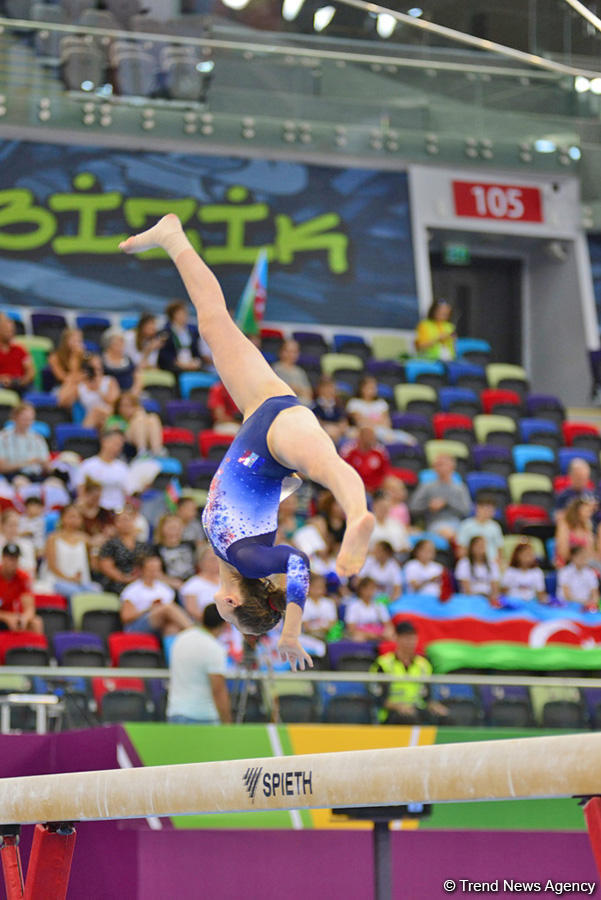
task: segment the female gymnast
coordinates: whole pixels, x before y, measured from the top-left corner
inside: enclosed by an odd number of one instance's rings
[[[364,486],[357,472],[340,458],[333,443],[310,410],[303,406],[288,385],[274,373],[259,351],[238,329],[228,312],[218,280],[190,245],[177,216],[169,213],[147,231],[127,239],[118,246],[129,255],[161,246],[174,261],[197,313],[199,332],[210,347],[217,373],[243,415],[243,424],[225,455],[211,483],[202,523],[219,560],[220,588],[214,597],[221,616],[245,634],[262,634],[274,627],[285,613],[283,627],[278,646],[282,659],[288,660],[293,671],[313,662],[299,643],[304,602],[308,588],[309,564],[307,556],[292,546],[274,545],[283,481],[297,472],[331,490],[346,514],[346,529],[337,560],[337,572],[344,577],[358,573],[364,563],[374,518],[367,508]],[[286,573],[286,593],[267,578],[274,573]]]

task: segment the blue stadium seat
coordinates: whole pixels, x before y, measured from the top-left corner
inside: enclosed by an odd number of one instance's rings
[[[430,468],[423,468],[418,475],[418,479],[420,484],[431,482],[437,479],[437,474],[435,470]],[[458,472],[453,472],[452,476],[452,480],[457,483],[463,483],[463,480]]]
[[[447,364],[447,373],[449,384],[452,386],[468,388],[478,392],[487,388],[488,384],[485,368],[482,366],[460,361],[452,361]]]
[[[505,503],[508,503],[509,493],[507,479],[501,475],[492,472],[472,471],[466,475],[466,483],[472,499],[474,502],[480,492],[485,492],[495,496],[496,499],[502,500],[505,496]]]
[[[514,446],[512,450],[515,468],[517,472],[538,472],[542,474],[546,474],[552,477],[556,472],[557,466],[554,453],[552,449],[546,446],[531,444],[520,444]]]
[[[180,392],[183,399],[191,399],[191,393],[198,388],[204,389],[207,393],[211,386],[216,383],[219,379],[216,374],[203,372],[188,372],[180,374],[179,379]]]
[[[58,451],[69,450],[79,453],[83,456],[89,456],[93,455],[98,451],[99,445],[99,437],[96,429],[88,428],[78,425],[67,423],[62,423],[55,426],[55,435]]]
[[[473,390],[468,388],[452,387],[441,387],[438,392],[440,407],[443,412],[449,412],[474,416],[482,411],[481,403],[478,394]]]
[[[406,378],[409,383],[414,383],[427,384],[433,387],[437,388],[446,384],[446,376],[445,369],[442,363],[436,360],[428,360],[412,359],[405,362],[405,370]]]
[[[599,465],[599,460],[598,455],[591,450],[583,448],[561,447],[558,451],[558,458],[560,473],[563,475],[567,474],[571,462],[575,459],[583,459],[588,462],[593,472],[593,477],[598,477]]]

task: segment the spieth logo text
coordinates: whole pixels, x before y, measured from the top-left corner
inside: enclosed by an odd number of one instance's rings
[[[303,770],[275,772],[263,771],[263,767],[249,767],[243,777],[244,786],[254,804],[256,792],[258,788],[266,798],[271,798],[289,796],[305,796],[312,793],[312,771]]]

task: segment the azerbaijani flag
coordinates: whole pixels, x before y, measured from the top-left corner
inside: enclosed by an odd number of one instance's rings
[[[264,315],[267,297],[267,285],[268,265],[266,249],[262,248],[259,252],[256,261],[240,299],[235,318],[236,323],[243,333],[247,335],[258,335]]]
[[[172,478],[169,482],[165,490],[166,498],[166,505],[170,512],[174,512],[177,508],[178,502],[182,495],[180,485],[178,479]]]

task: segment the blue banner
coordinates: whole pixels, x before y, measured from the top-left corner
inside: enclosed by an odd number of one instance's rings
[[[269,269],[268,320],[382,328],[414,328],[418,317],[406,173],[345,169],[288,162],[131,151],[20,142],[0,142],[0,302],[38,307],[65,307],[127,314],[144,310],[161,312],[167,301],[184,293],[176,271],[164,254],[154,251],[141,258],[124,257],[117,249],[118,240],[147,227],[169,210],[179,215],[193,244],[218,275],[231,309],[235,309],[260,247],[266,247]]]

